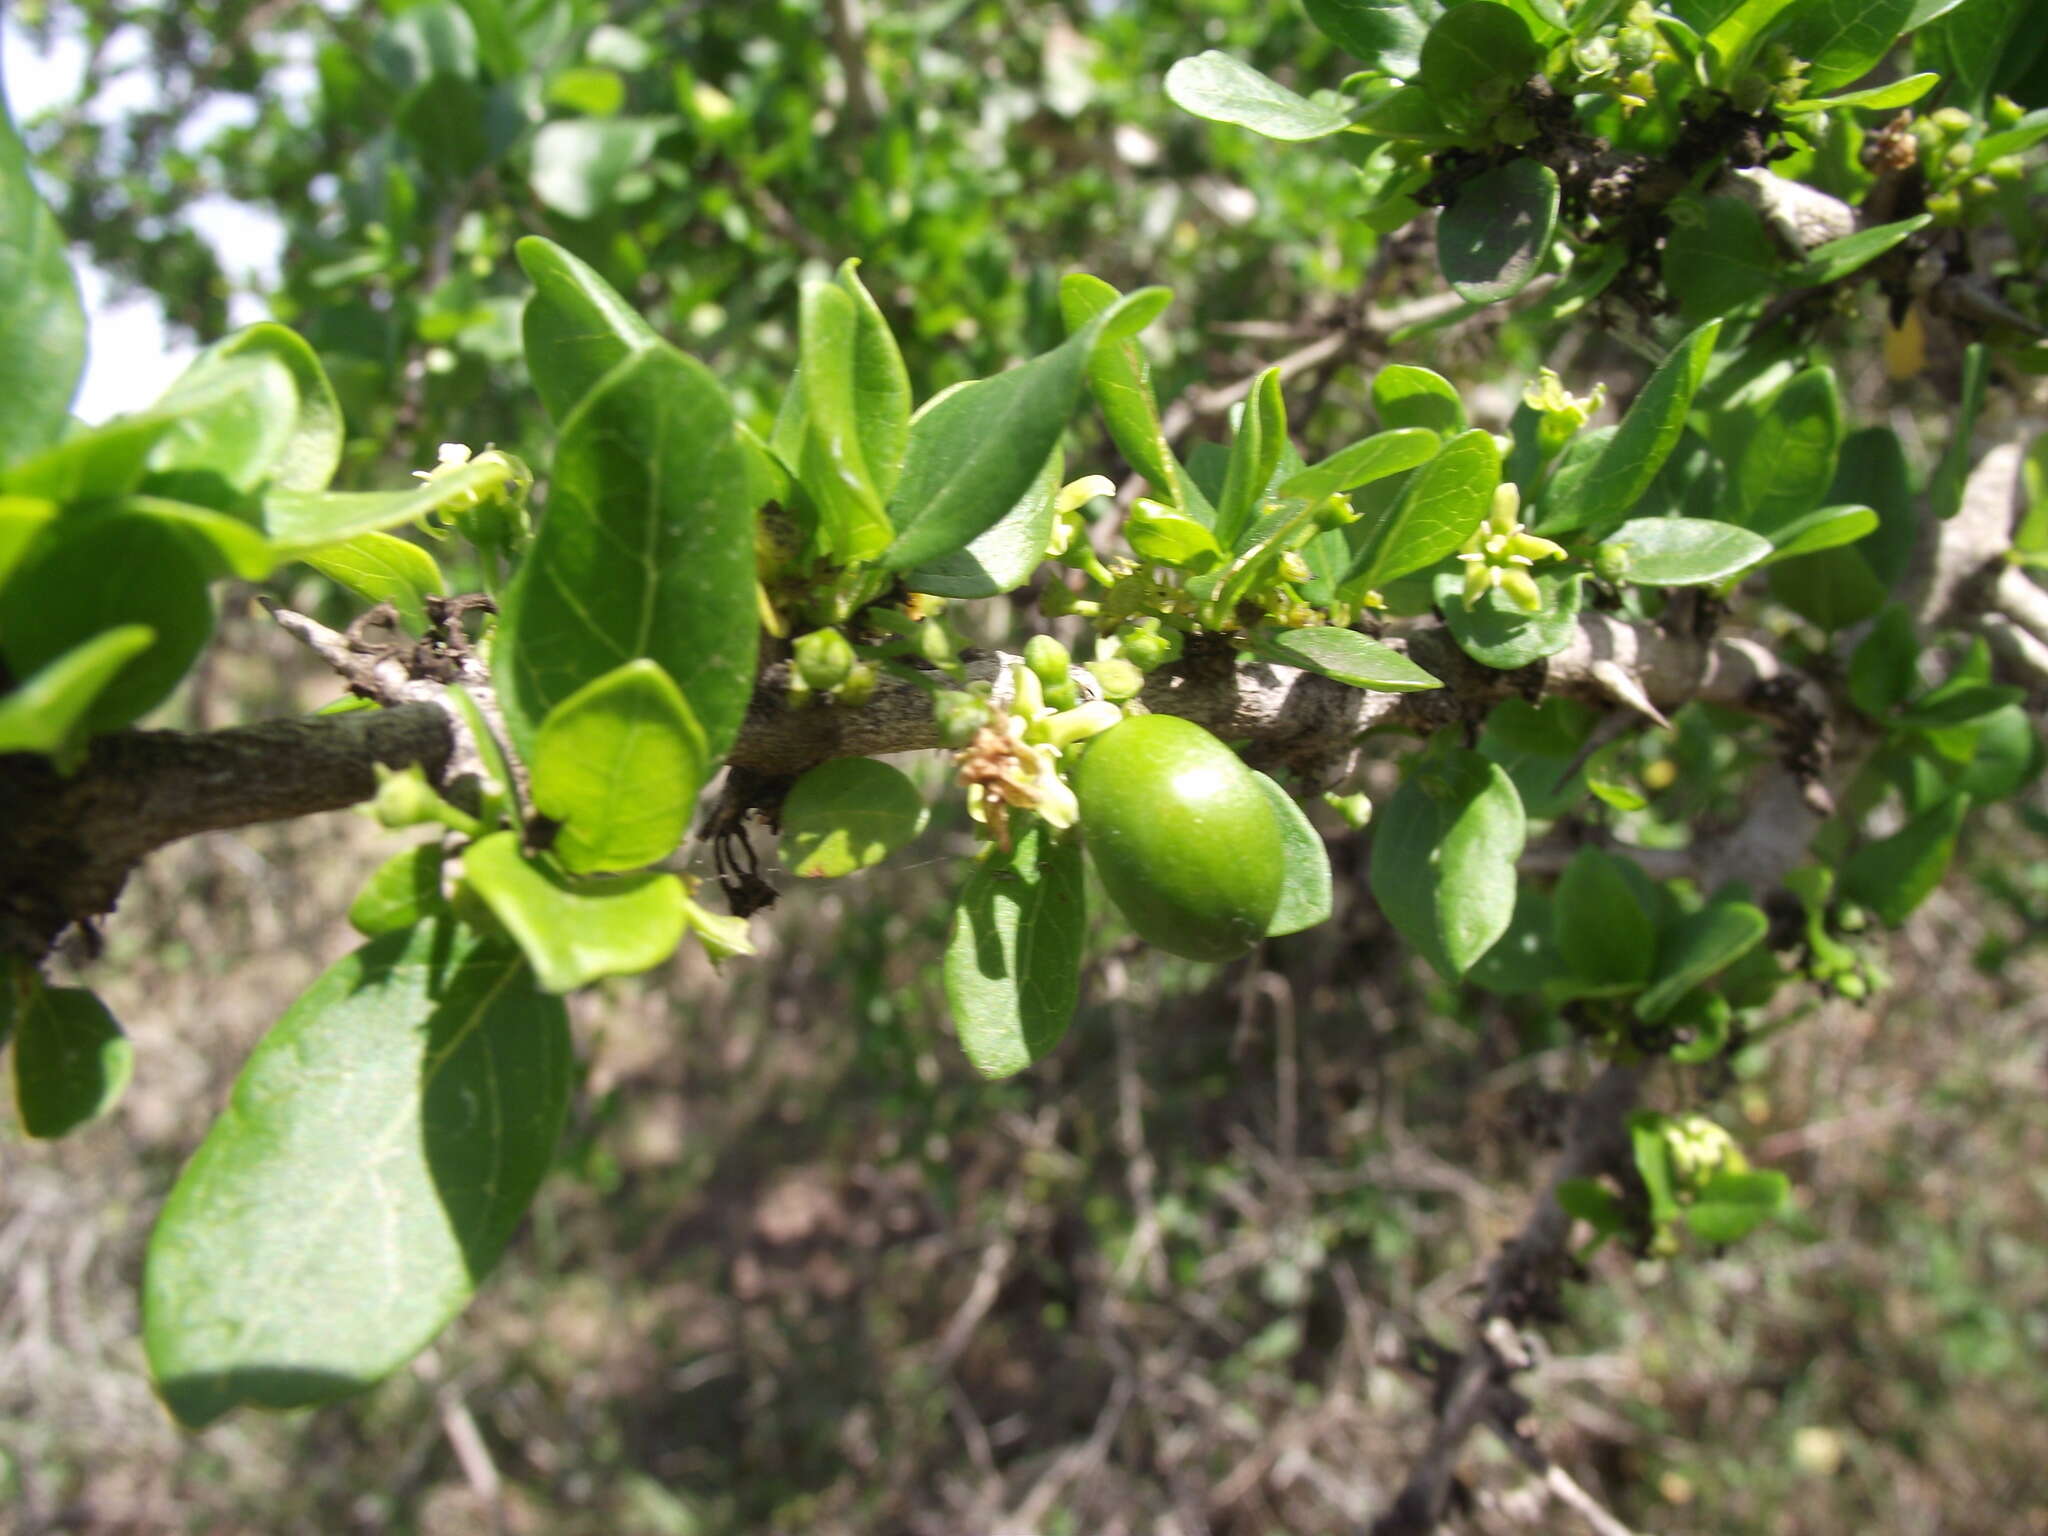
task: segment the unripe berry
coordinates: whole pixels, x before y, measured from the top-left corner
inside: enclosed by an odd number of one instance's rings
[[[856,663],[856,656],[850,644],[838,629],[828,628],[811,632],[797,638],[793,644],[795,670],[808,689],[818,692],[831,691],[846,680]]]

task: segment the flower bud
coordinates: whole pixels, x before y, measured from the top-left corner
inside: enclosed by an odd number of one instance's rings
[[[837,697],[839,703],[850,708],[858,708],[865,704],[872,695],[877,681],[877,674],[871,664],[860,660],[854,666],[844,682],[838,686]]]
[[[798,637],[793,644],[795,670],[809,689],[818,692],[830,691],[845,682],[857,662],[855,653],[843,634],[835,628],[824,628]]]
[[[947,689],[937,693],[933,700],[934,717],[941,741],[948,748],[958,750],[967,746],[987,723],[990,716],[989,706],[985,700],[965,690]]]
[[[1026,643],[1023,654],[1026,663],[1048,688],[1068,680],[1070,655],[1066,647],[1050,635],[1033,635]]]

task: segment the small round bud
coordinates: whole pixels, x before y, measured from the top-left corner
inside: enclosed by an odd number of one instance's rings
[[[1130,661],[1122,656],[1098,657],[1090,663],[1090,670],[1105,699],[1120,703],[1138,696],[1144,686],[1144,674]]]
[[[967,746],[989,719],[989,708],[985,701],[966,691],[948,689],[935,694],[933,702],[934,717],[942,744],[956,750]]]
[[[819,692],[829,691],[844,682],[856,664],[856,656],[850,644],[838,629],[826,628],[807,633],[793,641],[794,670],[809,689]]]
[[[1323,795],[1324,802],[1338,813],[1353,830],[1361,830],[1369,824],[1373,809],[1369,797],[1361,792],[1340,795],[1333,792]]]
[[[858,708],[865,704],[872,695],[877,681],[875,669],[867,662],[862,661],[856,663],[847,677],[837,690],[837,699],[843,705],[850,708]]]
[[[1604,580],[1617,583],[1625,580],[1632,563],[1628,546],[1608,541],[1595,549],[1592,563],[1597,574]]]
[[[1071,658],[1067,648],[1049,634],[1033,635],[1026,643],[1023,653],[1026,663],[1049,689],[1067,680]]]

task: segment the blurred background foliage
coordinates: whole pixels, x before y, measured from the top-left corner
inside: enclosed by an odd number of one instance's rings
[[[1361,892],[1364,844],[1331,819],[1338,917],[1223,975],[1101,938],[1083,1015],[1055,1060],[1007,1084],[976,1080],[951,1042],[936,971],[949,891],[969,840],[956,805],[903,858],[843,889],[797,888],[760,924],[764,955],[716,973],[694,956],[577,1001],[586,1081],[562,1163],[496,1281],[424,1361],[360,1402],[177,1435],[144,1386],[132,1308],[146,1223],[261,1028],[353,938],[341,914],[388,837],[350,815],[195,839],[144,869],[96,956],[71,957],[138,1039],[138,1083],[110,1124],[61,1144],[0,1146],[0,1525],[11,1533],[277,1530],[979,1536],[1003,1528],[1096,1536],[1258,1536],[1347,1529],[1396,1487],[1428,1418],[1412,1340],[1458,1338],[1473,1276],[1521,1215],[1555,1138],[1572,1058],[1508,1004],[1421,975]],[[1163,397],[1230,379],[1327,330],[1332,314],[1437,288],[1426,244],[1378,238],[1351,217],[1352,166],[1188,118],[1158,88],[1172,59],[1215,46],[1306,90],[1346,67],[1290,0],[599,5],[589,0],[28,4],[9,19],[33,41],[83,45],[81,95],[26,124],[62,223],[93,263],[203,341],[249,313],[287,318],[317,344],[349,411],[351,480],[387,485],[445,440],[494,441],[543,461],[546,431],[520,369],[515,238],[545,233],[594,263],[766,424],[794,356],[797,285],[852,254],[898,329],[920,396],[1050,345],[1061,272],[1171,284],[1178,304],[1151,336]],[[2039,1112],[2048,885],[2040,788],[1975,827],[1958,873],[1888,952],[1896,986],[1873,1007],[1795,1001],[1793,1023],[1676,1092],[1722,1103],[1758,1162],[1794,1175],[1798,1216],[1725,1256],[1643,1264],[1609,1247],[1527,1386],[1548,1448],[1637,1529],[1719,1536],[2048,1533],[2048,1131]],[[1494,317],[1401,354],[1451,372],[1497,423],[1532,364],[1550,360],[1578,391],[1639,366],[1622,340],[1582,322],[1565,343]],[[233,610],[176,711],[201,726],[314,706],[336,691],[268,622]],[[1471,1531],[1559,1531],[1562,1512],[1514,1502],[1518,1465],[1475,1442]],[[1940,386],[1884,377],[1866,329],[1854,408],[1918,443]],[[1658,788],[1675,820],[1707,806],[1733,740],[1687,732]],[[194,215],[223,198],[277,222],[283,245],[274,285]],[[1335,443],[1364,398],[1361,355],[1294,425],[1308,442]]]

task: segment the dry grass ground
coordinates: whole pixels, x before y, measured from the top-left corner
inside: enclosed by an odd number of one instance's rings
[[[1440,996],[1397,967],[1367,906],[1222,975],[1111,948],[1058,1059],[1008,1085],[976,1081],[949,1042],[935,974],[956,826],[937,829],[902,868],[790,896],[764,923],[764,956],[717,974],[697,958],[577,1003],[586,1080],[558,1171],[491,1286],[419,1365],[360,1402],[285,1416],[240,1415],[196,1437],[174,1430],[143,1383],[134,1299],[148,1222],[250,1045],[293,993],[352,942],[340,913],[387,836],[351,815],[191,842],[146,869],[85,972],[134,1031],[138,1081],[113,1119],[52,1147],[0,1139],[0,1531],[88,1533],[315,1531],[983,1536],[1272,1536],[1346,1531],[1385,1500],[1426,1427],[1426,1391],[1401,1365],[1419,1333],[1455,1339],[1471,1284],[1540,1176],[1570,1056],[1524,1050],[1506,1016],[1451,1017]],[[1675,1536],[2015,1536],[2048,1531],[2048,1140],[2041,843],[2006,817],[1971,854],[2004,892],[1957,877],[1888,951],[1897,985],[1868,1011],[1832,1003],[1783,1033],[1724,1096],[1760,1159],[1794,1175],[1796,1218],[1725,1254],[1654,1265],[1603,1252],[1527,1387],[1545,1445],[1632,1528]],[[1493,1445],[1473,1442],[1465,1532],[1580,1530]]]

